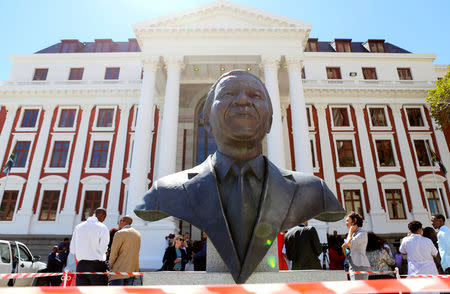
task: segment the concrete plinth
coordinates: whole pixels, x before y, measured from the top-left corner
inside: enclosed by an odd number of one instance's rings
[[[220,284],[235,284],[231,274],[223,272],[177,272],[171,271],[169,272],[149,272],[144,274],[143,281],[143,285],[197,285]],[[316,270],[304,270],[300,271],[261,272],[254,272],[245,284],[278,283],[308,282],[317,281],[340,281],[347,280],[346,272],[342,271]]]

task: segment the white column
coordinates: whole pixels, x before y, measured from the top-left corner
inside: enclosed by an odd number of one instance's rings
[[[423,223],[427,223],[429,222],[427,213],[423,206],[420,190],[418,183],[417,175],[415,171],[414,161],[413,156],[410,149],[406,132],[402,119],[402,105],[398,104],[391,104],[390,106],[392,110],[394,119],[395,127],[397,132],[397,136],[401,153],[402,163],[404,171],[406,176],[406,180],[412,205],[412,211],[415,220],[419,220]]]
[[[6,105],[5,107],[7,112],[5,122],[1,131],[0,140],[0,159],[5,159],[5,156],[9,156],[9,154],[5,154],[8,143],[11,133],[12,127],[14,120],[18,107],[18,105]]]
[[[107,207],[107,212],[108,218],[105,220],[108,227],[112,227],[116,225],[119,215],[119,211],[118,209],[120,198],[123,171],[124,159],[126,156],[125,151],[126,143],[128,136],[127,131],[129,115],[130,110],[131,106],[130,104],[119,104],[120,114],[120,120],[118,130],[116,136],[116,141],[112,169],[109,191]]]
[[[365,104],[353,104],[355,111],[356,120],[360,144],[360,147],[366,183],[370,206],[370,214],[372,222],[372,228],[381,228],[380,222],[386,222],[386,216],[385,212],[382,208],[380,200],[380,192],[378,188],[377,179],[375,172],[375,168],[368,134],[366,124],[364,117],[364,112]]]
[[[281,108],[278,80],[278,74],[279,56],[262,56],[262,63],[264,71],[265,80],[265,84],[271,99],[273,112],[271,129],[267,136],[267,141],[268,157],[277,167],[286,168],[286,163],[283,133],[282,129]]]
[[[68,181],[64,206],[59,219],[60,219],[62,224],[67,224],[68,229],[71,231],[74,223],[76,214],[75,210],[82,169],[83,167],[85,151],[87,143],[87,137],[90,118],[93,106],[94,105],[81,105],[81,121],[77,131],[77,139],[75,143],[73,157],[70,169],[69,179]]]
[[[167,77],[165,97],[160,137],[160,141],[159,143],[162,148],[160,148],[159,158],[165,160],[159,160],[158,169],[155,179],[174,173],[176,170],[177,142],[178,130],[179,101],[180,83],[180,77],[183,64],[183,58],[180,56],[170,56],[165,58],[167,69]]]
[[[321,149],[322,163],[321,169],[322,169],[324,178],[323,179],[331,191],[337,196],[336,180],[334,170],[334,162],[332,156],[332,152],[329,135],[328,127],[326,118],[326,114],[327,104],[314,104],[318,117],[318,129],[320,145]],[[326,243],[326,233],[332,233],[333,229],[342,232],[346,229],[343,221],[336,222],[326,223],[315,220],[311,220],[309,224],[318,228],[321,232],[320,238],[321,242]]]
[[[328,126],[326,118],[326,114],[327,104],[314,104],[315,109],[316,107],[318,118],[318,123],[319,137],[321,149],[322,163],[322,167],[324,178],[324,180],[331,191],[337,196],[336,181],[334,170],[334,163],[332,155],[332,151],[330,141]]]
[[[44,113],[44,117],[35,147],[34,157],[29,159],[31,163],[25,191],[21,208],[18,213],[17,218],[18,223],[22,223],[26,233],[28,231],[32,215],[32,210],[39,180],[41,173],[45,152],[47,145],[51,123],[55,106],[56,105],[46,105],[43,107]]]
[[[286,56],[286,60],[288,72],[291,109],[293,139],[294,143],[296,170],[304,172],[309,174],[313,174],[312,158],[310,144],[305,101],[301,73],[302,64],[300,56]]]
[[[156,72],[159,62],[159,56],[146,57],[143,61],[143,68],[144,72],[138,108],[138,113],[136,123],[130,175],[130,181],[128,186],[127,213],[129,215],[135,216],[134,211],[135,206],[140,200],[148,189],[148,180],[149,164],[151,150],[153,115],[153,110],[155,86]]]

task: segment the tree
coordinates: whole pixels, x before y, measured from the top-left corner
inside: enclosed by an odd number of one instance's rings
[[[449,69],[444,77],[436,82],[436,88],[432,90],[428,90],[428,96],[425,100],[431,105],[431,115],[434,119],[438,125],[440,129],[444,131],[444,132],[450,128],[450,64]]]

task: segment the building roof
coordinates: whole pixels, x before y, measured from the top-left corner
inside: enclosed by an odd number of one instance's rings
[[[411,52],[392,44],[387,42],[384,43],[385,47],[386,53],[411,53]],[[351,42],[351,48],[353,53],[371,53],[362,45],[366,42]],[[319,52],[336,52],[329,41],[320,41],[319,40],[318,45]]]
[[[95,42],[79,42],[76,51],[73,53],[95,53]],[[111,49],[107,52],[129,52],[129,46],[130,42],[118,42],[112,41]],[[385,42],[384,45],[385,45],[386,53],[412,53],[391,43]],[[62,42],[58,43],[36,52],[36,54],[51,53],[60,53],[62,44]],[[351,42],[352,53],[369,53],[369,51],[362,45],[366,42]],[[318,44],[319,52],[336,52],[331,45],[331,42],[327,41],[319,41]],[[140,49],[138,45],[137,50],[133,50],[133,52],[140,52]]]
[[[95,51],[95,42],[79,42],[79,43],[75,52],[73,53],[94,53]],[[129,42],[118,42],[112,41],[111,46],[111,50],[108,52],[129,52]],[[39,51],[35,52],[36,54],[49,53],[60,53],[62,44],[62,42],[53,45]],[[140,50],[139,45],[136,51],[140,52]],[[98,52],[101,53],[103,52]]]

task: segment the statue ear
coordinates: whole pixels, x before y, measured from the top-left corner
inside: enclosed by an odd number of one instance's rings
[[[207,132],[212,134],[212,130],[211,126],[209,122],[209,116],[206,116],[205,114],[204,119],[204,127]]]
[[[267,121],[266,129],[266,133],[269,133],[271,128],[272,122],[272,114]]]

